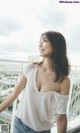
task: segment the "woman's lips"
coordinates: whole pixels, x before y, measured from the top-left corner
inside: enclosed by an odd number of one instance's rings
[[[39,49],[40,51],[44,51],[44,49]]]

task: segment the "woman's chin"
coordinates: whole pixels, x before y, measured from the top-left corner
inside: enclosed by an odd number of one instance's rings
[[[44,54],[40,54],[41,57],[45,57],[45,55]]]

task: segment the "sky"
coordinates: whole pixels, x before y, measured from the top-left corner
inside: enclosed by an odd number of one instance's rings
[[[27,55],[39,54],[38,45],[39,47],[39,40],[42,33],[49,30],[56,31],[58,31],[62,33],[66,39],[67,45],[67,55],[69,59],[70,64],[73,65],[80,65],[79,59],[80,57],[80,19],[79,15],[80,11],[80,3],[59,3],[59,0],[0,0],[0,58],[22,59],[26,60]],[[69,0],[66,1],[69,2]],[[79,0],[74,0],[77,1]]]

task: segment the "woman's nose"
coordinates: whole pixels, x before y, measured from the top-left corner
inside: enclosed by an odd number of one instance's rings
[[[43,41],[40,41],[39,43],[39,47],[42,47]]]

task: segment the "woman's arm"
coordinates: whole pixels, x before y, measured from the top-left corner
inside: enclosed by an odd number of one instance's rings
[[[2,112],[4,110],[15,100],[25,87],[27,82],[27,80],[24,75],[22,75],[19,80],[16,86],[12,92],[6,97],[0,105],[0,112]]]
[[[63,115],[61,114],[57,114],[57,132],[60,133],[66,133],[67,127],[67,117],[64,113]]]
[[[66,113],[64,114],[65,113],[61,114],[57,114],[57,129],[58,133],[66,133],[67,127],[67,117]],[[69,95],[70,86],[70,82],[69,78],[65,78],[61,84],[61,89],[60,94],[65,96],[68,95]],[[63,108],[64,104],[60,105],[63,106],[59,108],[65,109]],[[66,103],[65,102],[65,104],[66,104]],[[66,111],[65,110],[65,112],[66,112]]]

